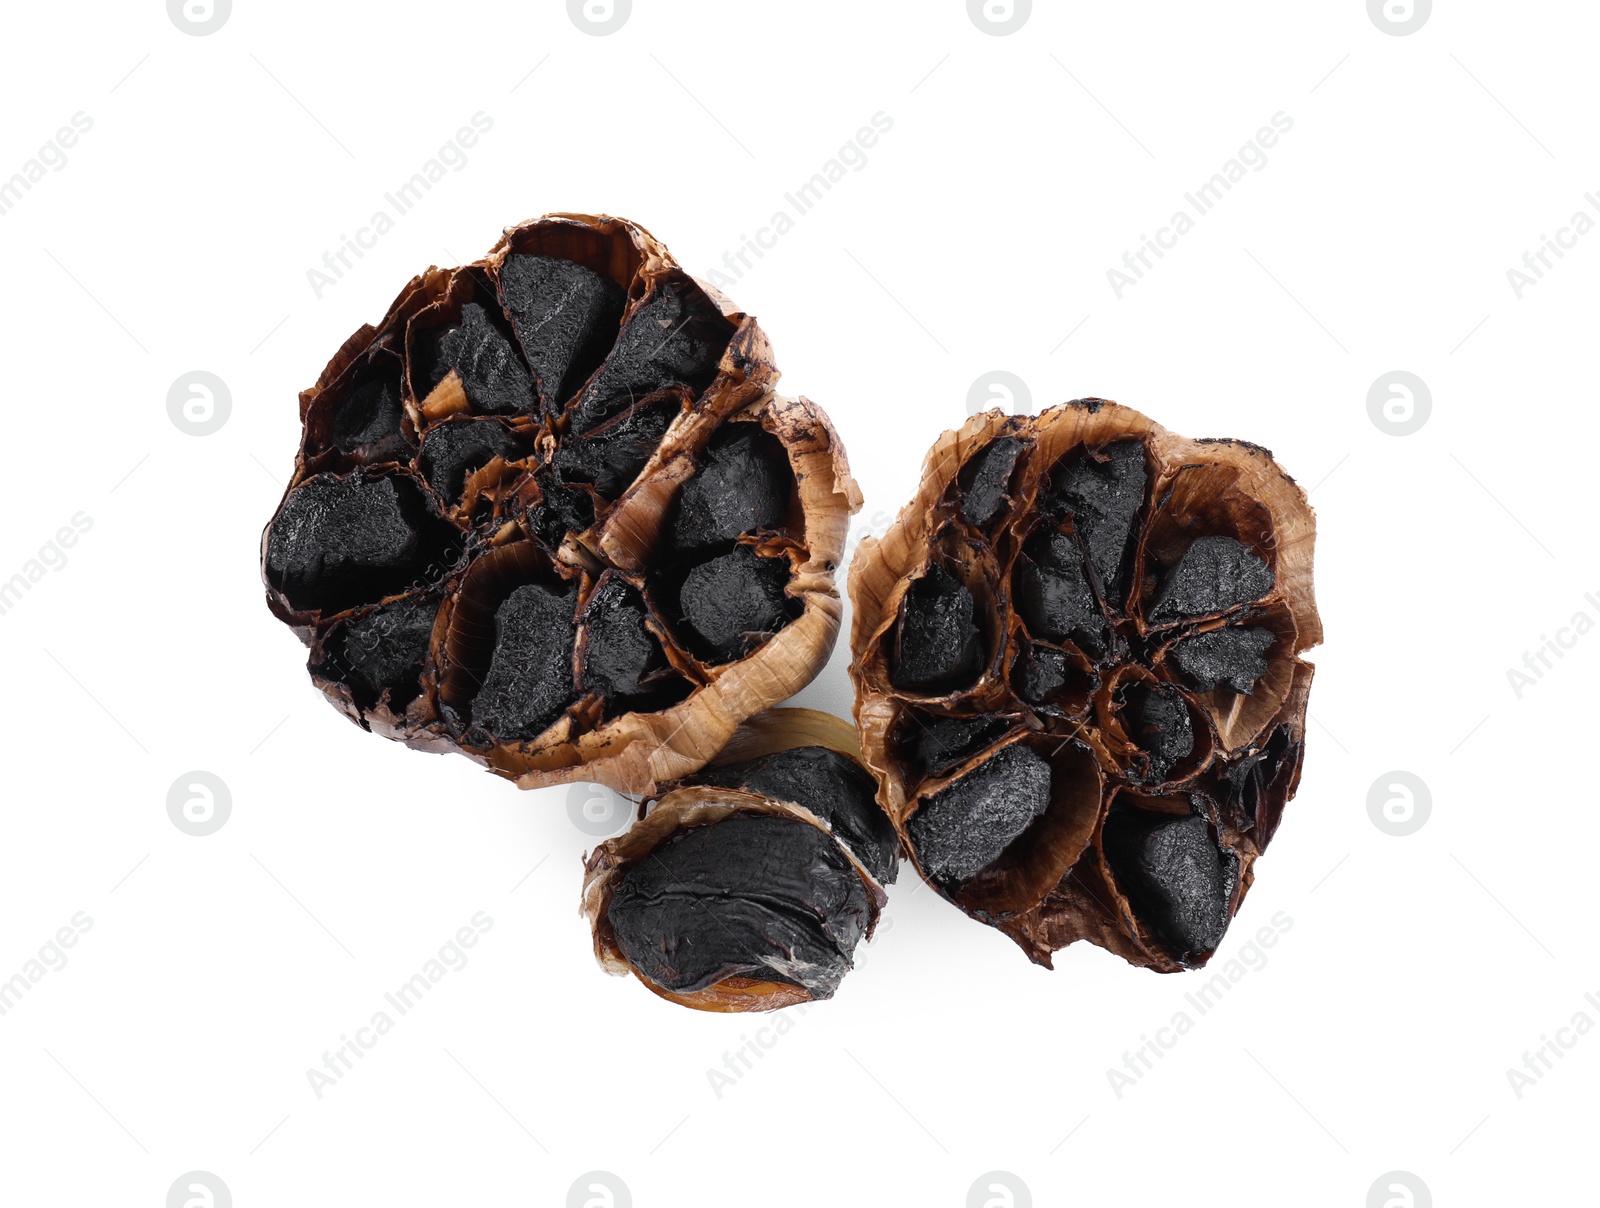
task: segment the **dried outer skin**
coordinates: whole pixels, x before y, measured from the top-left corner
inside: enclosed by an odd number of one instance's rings
[[[836,809],[832,822],[792,799],[816,788],[819,767],[830,780],[846,761],[863,777],[854,729],[840,719],[806,709],[768,709],[737,728],[720,764],[663,786],[661,795],[647,799],[643,818],[627,832],[596,847],[586,862],[582,904],[601,967],[616,975],[632,975],[658,996],[694,1009],[722,1012],[765,1011],[829,997],[849,969],[856,942],[871,936],[886,898],[881,884],[855,853]],[[722,782],[752,780],[783,790],[783,796],[767,796],[755,786],[728,787]],[[796,768],[802,779],[785,785]]]
[[[1026,747],[1012,744],[1000,750],[951,785],[926,799],[910,819],[908,833],[922,869],[938,881],[957,884],[967,881],[994,862],[1050,805],[1051,770],[1047,762]]]
[[[878,799],[925,880],[972,916],[1009,934],[1032,960],[1048,966],[1055,950],[1084,939],[1144,968],[1171,973],[1205,964],[1253,881],[1255,861],[1273,837],[1300,778],[1312,667],[1301,655],[1322,641],[1311,575],[1316,524],[1305,495],[1262,448],[1240,441],[1186,439],[1116,403],[1086,398],[1027,417],[984,412],[938,440],[926,458],[920,488],[883,537],[864,539],[851,566],[852,668],[863,757],[878,783]],[[929,804],[982,768],[1000,742],[1026,746],[1050,763],[1052,794],[1071,793],[1071,808],[1055,804],[966,884],[942,879],[919,850],[912,829]],[[968,566],[978,632],[1000,632],[1003,646],[970,685],[946,696],[908,684],[895,671],[906,606],[931,566]],[[985,477],[986,450],[1000,437],[1021,442],[1004,515],[987,530],[970,524],[959,548],[949,542],[950,524]],[[1142,864],[1105,832],[1112,809],[1133,820],[1124,836],[1179,823]],[[1066,767],[1051,754],[1064,742],[1083,743],[1080,762]],[[1066,567],[1070,590],[1041,573]],[[1085,614],[1096,634],[1074,628]],[[1079,580],[1096,600],[1090,613]],[[1193,840],[1204,828],[1210,848]]]
[[[485,259],[456,269],[430,269],[407,284],[382,320],[351,335],[299,404],[304,430],[290,485],[261,541],[269,608],[308,643],[311,679],[335,707],[366,729],[420,749],[461,753],[527,788],[592,779],[624,792],[643,792],[701,766],[727,743],[743,720],[802,689],[826,662],[843,613],[834,577],[860,496],[835,430],[814,403],[776,395],[771,348],[756,321],[683,273],[663,246],[637,224],[606,216],[556,214],[511,228]],[[575,591],[574,617],[612,569],[637,593],[676,558],[670,528],[682,493],[724,427],[761,432],[788,462],[788,495],[780,518],[768,498],[753,499],[746,510],[777,522],[759,537],[737,538],[788,565],[777,630],[729,661],[708,664],[672,635],[673,623],[646,594],[644,634],[599,636],[593,652],[572,650],[568,700],[558,691],[507,728],[522,733],[559,704],[550,726],[527,737],[501,738],[473,720],[473,704],[492,664],[495,608],[520,585],[561,581]],[[396,691],[372,692],[382,668],[355,668],[339,646],[351,624],[399,595],[438,606],[438,616],[413,691],[409,661]],[[515,458],[481,463],[481,449],[460,463],[460,490],[440,444],[462,420],[486,427],[487,419],[515,439]],[[377,533],[339,533],[339,501],[296,493],[323,476],[376,483],[352,511],[372,512]],[[661,648],[663,665],[645,667],[637,694],[623,693],[649,634]],[[445,489],[446,499],[423,486],[429,469]],[[503,554],[510,563],[480,574],[487,560]]]
[[[820,999],[831,997],[851,964],[850,956],[865,930],[868,912],[866,888],[837,842],[823,830],[798,819],[769,816],[734,816],[710,825],[684,829],[656,847],[650,860],[632,866],[619,880],[608,909],[608,919],[620,951],[640,974],[668,991],[691,994],[734,976],[791,983]]]

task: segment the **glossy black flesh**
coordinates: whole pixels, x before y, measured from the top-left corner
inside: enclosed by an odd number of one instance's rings
[[[396,362],[391,368],[371,368],[334,408],[331,427],[331,444],[346,454],[364,452],[370,460],[398,456],[407,444],[402,435],[403,409],[399,366]]]
[[[694,779],[703,783],[746,790],[804,807],[832,826],[834,832],[880,884],[892,884],[897,877],[898,841],[890,820],[875,802],[875,785],[870,775],[849,757],[822,746],[796,747],[749,760],[704,769]]]
[[[1030,538],[1014,576],[1016,610],[1033,636],[1052,642],[1061,642],[1077,637],[1088,639],[1091,645],[1098,644],[1104,623],[1077,546],[1070,536],[1054,530],[1046,530]]]
[[[424,435],[419,457],[419,468],[432,487],[450,504],[461,502],[466,475],[483,467],[496,455],[509,461],[522,455],[522,445],[498,420],[487,418],[458,418],[433,426]]]
[[[1004,717],[984,716],[967,718],[951,717],[936,717],[926,714],[910,713],[902,731],[906,736],[904,743],[911,765],[915,769],[918,780],[942,776],[998,739],[1016,724]]]
[[[634,481],[655,452],[681,405],[677,395],[632,409],[581,437],[570,437],[557,448],[552,463],[563,481],[591,484],[604,499],[618,499]]]
[[[699,549],[762,530],[780,531],[787,521],[794,490],[794,477],[783,445],[757,423],[727,423],[715,433],[695,473],[681,489],[672,531],[673,545],[682,550]]]
[[[984,656],[981,638],[974,617],[976,604],[968,588],[935,563],[922,578],[913,582],[903,599],[890,666],[890,679],[895,687],[932,695],[943,694],[971,686],[983,670]]]
[[[487,310],[477,302],[462,305],[459,324],[435,335],[434,353],[430,374],[430,385],[437,386],[453,369],[460,374],[468,401],[474,412],[499,415],[531,414],[534,409],[532,381],[511,342],[490,319]]]
[[[1223,611],[1233,606],[1261,599],[1274,587],[1273,571],[1246,546],[1231,537],[1209,536],[1196,539],[1185,550],[1163,584],[1150,615],[1153,621],[1164,622],[1202,616]]]
[[[934,879],[951,884],[966,882],[990,865],[1049,808],[1051,797],[1051,769],[1045,760],[1024,745],[1009,745],[921,804],[909,821],[909,834],[923,869]]]
[[[1186,701],[1176,688],[1168,684],[1141,683],[1130,684],[1122,693],[1122,725],[1128,736],[1148,756],[1148,773],[1144,778],[1147,783],[1163,782],[1175,766],[1192,752],[1194,745],[1193,722]]]
[[[400,712],[419,690],[419,678],[427,653],[439,605],[437,597],[406,597],[380,607],[362,617],[339,626],[330,637],[327,664],[321,671],[347,685],[357,706],[365,710],[374,706],[383,692],[388,689],[390,710]]]
[[[1196,815],[1181,818],[1125,807],[1114,808],[1103,829],[1103,851],[1117,882],[1138,917],[1179,958],[1198,956],[1211,951],[1221,942],[1230,920],[1230,902],[1237,875],[1237,861],[1218,847],[1204,818]]]
[[[1119,604],[1127,556],[1137,516],[1144,500],[1148,480],[1142,443],[1134,439],[1105,445],[1096,456],[1087,450],[1075,455],[1054,471],[1042,503],[1045,510],[1056,517],[1070,517],[1108,600]]]
[[[707,662],[722,663],[744,656],[799,614],[801,603],[784,595],[791,567],[786,558],[761,557],[747,546],[736,546],[732,551],[691,568],[678,591],[679,612],[692,652]]]
[[[569,261],[536,255],[516,254],[509,257],[500,272],[500,295],[532,372],[545,409],[554,414],[601,364],[616,338],[627,295],[621,287],[584,266]]]
[[[580,434],[600,425],[645,396],[672,383],[682,383],[696,394],[712,381],[735,328],[688,275],[674,269],[659,279],[635,312],[627,318],[606,362],[578,396],[572,408],[571,431]]]
[[[588,635],[580,683],[582,691],[596,693],[609,702],[636,697],[648,691],[647,679],[668,666],[659,641],[646,627],[647,614],[641,595],[621,578],[609,577],[590,598],[581,618]]]
[[[1269,629],[1248,627],[1228,627],[1182,639],[1172,648],[1172,658],[1180,672],[1198,691],[1210,691],[1221,683],[1239,694],[1250,694],[1255,684],[1267,671],[1266,652],[1275,638]]]
[[[372,603],[412,586],[436,580],[456,562],[460,535],[428,511],[420,487],[404,476],[373,477],[359,471],[342,478],[329,474],[317,475],[292,491],[271,524],[266,556],[268,579],[297,610],[339,611],[362,603]]]
[[[1013,437],[998,437],[985,446],[963,466],[958,479],[962,499],[959,511],[963,520],[979,529],[987,529],[1006,504],[1008,488],[1017,461],[1024,447],[1023,442]]]
[[[606,915],[617,945],[632,967],[655,984],[675,993],[694,993],[733,977],[797,985],[818,999],[830,998],[852,965],[852,954],[870,922],[866,888],[842,849],[830,836],[807,822],[787,817],[736,815],[675,834],[619,877]]]
[[[495,642],[490,666],[470,707],[473,726],[504,742],[531,739],[549,727],[573,698],[573,670],[575,587],[530,584],[516,588],[497,609],[495,616]]]

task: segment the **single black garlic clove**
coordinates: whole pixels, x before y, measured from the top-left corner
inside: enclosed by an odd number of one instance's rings
[[[895,649],[891,665],[891,677],[896,687],[915,690],[929,695],[949,692],[969,686],[983,670],[984,657],[980,635],[974,619],[975,601],[969,589],[937,564],[932,564],[926,574],[912,584],[904,599],[895,638]]]
[[[926,800],[910,818],[909,831],[920,865],[929,876],[956,884],[970,879],[990,865],[1049,807],[1051,796],[1051,769],[1044,759],[1025,746],[1012,743],[950,785]]]
[[[1027,542],[1026,555],[1015,575],[1016,608],[1034,636],[1059,643],[1080,635],[1096,640],[1103,622],[1077,546],[1070,536],[1054,530],[1038,534]]]
[[[599,366],[616,338],[626,301],[626,291],[589,268],[570,261],[540,255],[514,254],[507,258],[500,275],[500,293],[514,330],[530,366],[540,395],[548,412],[557,411]]]
[[[1151,620],[1161,622],[1196,617],[1223,611],[1233,606],[1257,600],[1268,594],[1274,587],[1273,571],[1247,547],[1233,538],[1222,536],[1199,537],[1187,547],[1167,579],[1151,613]]]
[[[450,420],[430,428],[423,437],[418,464],[424,476],[439,495],[450,503],[461,501],[466,477],[497,456],[509,461],[521,455],[520,442],[500,421],[490,418]]]
[[[647,612],[640,594],[619,577],[608,577],[591,596],[581,618],[588,635],[579,687],[584,691],[596,693],[608,702],[640,696],[648,690],[647,679],[668,665],[659,642],[646,626]]]
[[[563,481],[591,484],[604,499],[619,498],[639,475],[655,451],[681,406],[679,395],[673,394],[666,398],[644,403],[580,437],[575,437],[558,448],[552,463]]]
[[[1236,868],[1233,858],[1219,849],[1204,818],[1194,815],[1178,818],[1125,807],[1113,810],[1104,827],[1103,845],[1107,862],[1137,915],[1155,930],[1174,951],[1187,956],[1209,953],[1221,940],[1227,928]]]
[[[756,423],[727,424],[713,439],[695,474],[683,485],[672,532],[674,545],[682,551],[703,548],[762,530],[780,530],[787,519],[794,488],[793,474],[782,445]]]
[[[349,686],[358,705],[369,709],[385,691],[389,692],[391,709],[398,711],[417,694],[420,673],[427,655],[439,602],[435,596],[401,598],[340,626],[331,637],[328,670]]]
[[[1025,700],[1033,704],[1044,704],[1067,684],[1068,666],[1066,653],[1062,650],[1030,642],[1021,655],[1014,678],[1017,692]]]
[[[1058,469],[1050,483],[1044,507],[1054,513],[1070,517],[1108,598],[1119,594],[1124,563],[1134,530],[1134,522],[1145,496],[1147,481],[1144,446],[1137,440],[1114,442],[1099,450],[1098,456],[1088,450]]]
[[[851,954],[869,926],[867,890],[849,860],[825,832],[796,818],[734,816],[673,835],[619,878],[606,915],[617,945],[632,967],[659,987],[678,994],[694,993],[735,977],[797,985],[816,998],[830,998],[851,966]]]
[[[716,663],[741,657],[783,626],[791,614],[791,601],[784,595],[790,569],[786,559],[759,556],[747,546],[737,546],[729,553],[695,566],[687,575],[678,593],[680,613],[696,652]]]
[[[698,392],[712,380],[733,332],[730,324],[686,274],[674,269],[665,275],[624,324],[607,360],[578,397],[572,416],[572,431],[580,434],[600,425],[645,395],[670,383],[680,383]]]
[[[1185,638],[1173,645],[1172,656],[1180,672],[1200,691],[1210,691],[1221,683],[1237,693],[1249,694],[1258,680],[1267,673],[1266,652],[1275,639],[1273,633],[1265,628],[1228,627]]]
[[[531,739],[546,729],[572,700],[575,588],[528,584],[516,588],[499,606],[495,614],[495,641],[490,667],[470,707],[473,725],[500,741]]]
[[[442,573],[454,560],[455,532],[428,511],[421,492],[412,479],[393,476],[374,477],[359,470],[346,477],[322,473],[289,493],[269,529],[265,560],[268,580],[298,609],[334,612],[363,603],[372,603]]]
[[[1007,501],[1009,485],[1018,459],[1024,448],[1023,442],[1011,437],[999,437],[987,445],[966,464],[958,478],[958,484],[963,494],[959,511],[963,520],[979,529],[986,529],[999,514]]]
[[[334,447],[347,454],[363,451],[372,454],[398,455],[405,445],[402,433],[403,410],[399,367],[397,363],[390,372],[381,372],[360,382],[334,407],[331,436]]]
[[[1167,684],[1134,683],[1123,691],[1122,725],[1129,737],[1148,757],[1148,774],[1144,779],[1151,784],[1165,780],[1174,767],[1194,750],[1195,739],[1192,721],[1187,704],[1179,690]]]
[[[437,386],[453,369],[459,374],[469,403],[477,412],[507,415],[531,413],[534,409],[531,379],[510,341],[490,320],[484,307],[475,302],[462,305],[460,323],[438,336],[436,354],[431,374],[431,384]]]

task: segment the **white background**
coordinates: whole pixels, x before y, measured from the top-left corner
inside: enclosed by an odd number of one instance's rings
[[[0,622],[6,676],[0,886],[0,979],[17,972],[80,910],[94,925],[0,1021],[0,1203],[159,1206],[183,1171],[213,1171],[241,1205],[561,1204],[584,1171],[610,1171],[639,1205],[963,1204],[979,1174],[1009,1171],[1040,1205],[1361,1205],[1385,1171],[1410,1171],[1440,1205],[1590,1202],[1600,1034],[1589,1033],[1519,1099],[1506,1074],[1600,994],[1595,958],[1594,634],[1517,697],[1506,673],[1600,591],[1593,539],[1594,325],[1600,235],[1588,235],[1519,300],[1505,274],[1600,189],[1593,119],[1594,5],[1442,0],[1417,34],[1385,35],[1358,1],[1039,5],[1016,34],[982,33],[959,2],[637,3],[617,34],[582,33],[560,3],[241,1],[214,35],[180,33],[157,0],[7,6],[0,181],[82,110],[94,126],[0,221],[8,412],[0,580],[20,572],[78,511],[94,525]],[[1156,977],[1082,944],[1046,971],[909,879],[894,887],[882,933],[839,994],[775,1034],[768,1019],[692,1014],[597,971],[576,901],[587,836],[570,821],[563,789],[525,794],[459,758],[428,757],[360,733],[311,689],[300,644],[264,608],[256,548],[297,446],[296,393],[416,270],[479,257],[507,224],[551,210],[608,211],[643,221],[693,273],[708,274],[879,111],[894,128],[728,292],[764,323],[789,389],[828,407],[867,499],[852,535],[880,532],[913,489],[924,449],[965,417],[968,387],[987,370],[1017,373],[1039,406],[1086,394],[1117,398],[1188,436],[1240,436],[1268,446],[1311,493],[1321,522],[1316,577],[1324,622],[1303,783],[1217,963],[1281,911],[1293,924],[1257,967],[1119,1097],[1106,1073],[1183,1009],[1200,977]],[[320,1100],[305,1075],[480,910],[494,920],[469,957]],[[1120,301],[1106,275],[1280,110],[1294,129]],[[306,275],[479,110],[493,130],[337,284],[316,297]],[[230,787],[232,817],[207,839],[181,834],[165,812],[169,785],[200,768]],[[1420,432],[1397,438],[1368,418],[1368,387],[1395,368],[1427,382],[1434,409]],[[1410,837],[1386,835],[1367,815],[1368,788],[1400,769],[1431,789],[1432,817]],[[198,368],[231,387],[229,421],[200,438],[168,420],[168,386]],[[707,1073],[757,1036],[771,1047],[719,1098]],[[848,709],[843,647],[801,703]]]

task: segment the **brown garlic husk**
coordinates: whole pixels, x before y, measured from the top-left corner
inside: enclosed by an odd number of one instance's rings
[[[744,722],[712,764],[642,799],[639,819],[626,833],[601,844],[587,858],[581,911],[590,924],[597,960],[608,973],[632,976],[661,998],[694,1009],[717,1012],[767,1011],[831,997],[850,966],[857,943],[870,939],[886,900],[883,883],[894,878],[898,840],[876,807],[854,727],[837,717],[802,708],[768,710]]]
[[[815,403],[778,395],[771,349],[756,320],[686,274],[652,234],[623,218],[558,213],[511,228],[484,259],[456,269],[432,268],[409,283],[380,322],[353,334],[300,401],[303,437],[289,486],[261,541],[269,608],[309,645],[312,682],[361,727],[425,751],[462,753],[524,788],[589,780],[636,794],[697,769],[727,744],[741,721],[799,692],[828,661],[843,611],[833,578],[860,495],[835,429]],[[713,524],[697,531],[678,518],[723,449],[757,449],[776,500],[756,501],[746,528],[712,509]],[[766,602],[751,618],[718,615],[715,584],[733,573],[753,577]],[[528,684],[559,681],[570,667],[571,689],[528,700]],[[346,538],[338,526],[371,520],[369,535]],[[541,646],[537,626],[571,630]],[[628,677],[600,663],[631,661]],[[696,574],[693,615],[684,575]],[[618,612],[637,619],[620,637]]]
[[[1243,441],[1186,439],[1116,402],[1083,398],[1028,417],[983,412],[937,440],[925,460],[920,488],[882,539],[864,539],[849,570],[856,714],[863,755],[906,854],[927,882],[971,916],[1004,931],[1038,964],[1076,940],[1087,940],[1143,967],[1167,973],[1205,965],[1217,947],[1299,782],[1312,666],[1301,656],[1323,638],[1312,585],[1315,520],[1304,493],[1263,448]]]

